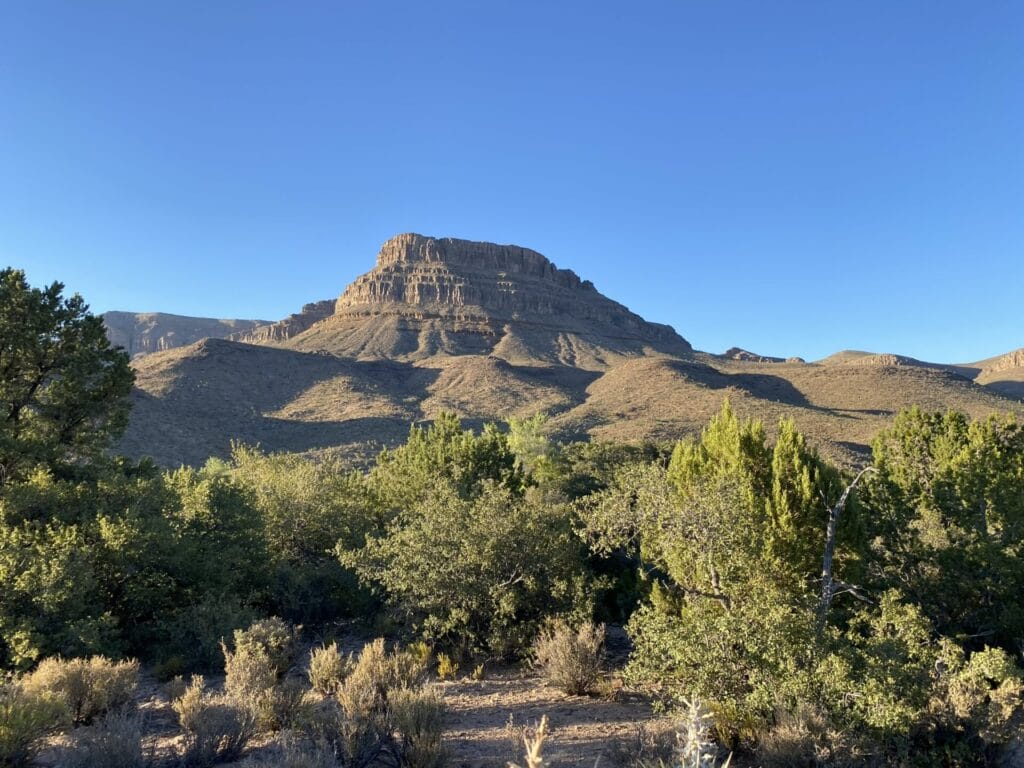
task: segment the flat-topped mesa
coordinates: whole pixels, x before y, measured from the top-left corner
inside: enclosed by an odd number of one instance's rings
[[[377,267],[402,264],[442,265],[511,274],[517,276],[537,278],[571,289],[595,290],[590,281],[583,281],[571,270],[558,268],[546,257],[533,250],[514,245],[502,245],[486,242],[471,241],[452,238],[436,238],[410,233],[398,235],[384,243],[377,257]]]

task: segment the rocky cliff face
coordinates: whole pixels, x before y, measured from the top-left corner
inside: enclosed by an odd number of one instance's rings
[[[260,320],[246,320],[199,318],[162,313],[137,313],[114,311],[103,314],[102,318],[107,329],[107,335],[113,345],[122,347],[133,357],[188,345],[205,338],[224,338],[236,333],[249,331],[267,322]]]
[[[375,268],[354,281],[334,304],[332,314],[289,337],[287,346],[302,349],[322,349],[346,356],[369,358],[420,359],[435,355],[486,354],[517,361],[557,362],[578,367],[603,367],[608,356],[641,354],[654,351],[688,355],[691,346],[669,326],[649,323],[620,304],[601,295],[589,281],[581,280],[573,271],[558,268],[540,253],[517,246],[406,234],[388,240],[379,251]]]
[[[273,344],[286,341],[306,330],[314,324],[333,314],[336,301],[329,299],[304,305],[301,312],[293,314],[280,321],[263,325],[241,332],[232,334],[229,339],[246,343],[261,344]]]

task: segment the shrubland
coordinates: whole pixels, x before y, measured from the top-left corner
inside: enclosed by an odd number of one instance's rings
[[[131,370],[79,298],[64,299],[59,285],[32,290],[19,272],[3,270],[0,284],[0,485],[0,765],[26,765],[50,734],[72,727],[79,754],[67,764],[146,764],[132,702],[140,661],[164,678],[206,671],[226,674],[223,691],[197,677],[175,687],[184,765],[208,765],[240,755],[259,730],[295,732],[285,754],[289,764],[434,766],[442,760],[439,694],[426,684],[436,656],[450,673],[530,657],[568,692],[586,692],[602,673],[600,621],[623,621],[633,645],[624,676],[670,711],[690,712],[697,762],[714,759],[705,739],[766,765],[985,766],[1019,743],[1024,718],[1023,611],[1024,426],[1015,415],[972,421],[958,413],[903,412],[874,440],[870,471],[855,478],[821,458],[790,421],[780,423],[773,442],[759,422],[739,420],[727,404],[700,435],[670,446],[558,445],[545,438],[543,417],[468,430],[451,413],[411,430],[405,444],[385,450],[366,472],[321,457],[264,454],[244,445],[200,468],[164,469],[111,456],[108,450],[125,422]],[[350,658],[328,641],[305,658],[305,640],[329,637],[340,620],[409,643],[405,651],[375,641]]]

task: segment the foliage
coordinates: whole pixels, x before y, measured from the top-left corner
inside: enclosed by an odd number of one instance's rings
[[[453,679],[457,676],[459,669],[459,663],[448,654],[443,652],[438,654],[437,659],[437,677],[442,680]]]
[[[386,601],[428,641],[456,649],[461,654],[476,650],[511,655],[528,646],[541,622],[549,613],[590,613],[586,593],[587,578],[582,544],[573,533],[571,512],[565,505],[553,504],[535,491],[521,496],[500,485],[486,482],[475,499],[463,499],[451,484],[437,483],[429,496],[391,521],[384,536],[369,539],[362,550],[338,553],[344,563],[351,565],[364,581],[382,588]]]
[[[327,698],[307,711],[298,727],[314,745],[314,754],[322,754],[322,745],[329,745],[341,765],[362,768],[378,762],[411,768],[433,768],[440,764],[442,753],[440,747],[442,701],[436,692],[423,688],[427,673],[425,662],[415,653],[402,650],[387,651],[383,640],[379,639],[363,647],[352,670],[337,691],[336,698]]]
[[[351,656],[346,657],[340,651],[336,642],[332,642],[328,645],[311,649],[308,668],[308,677],[313,689],[325,695],[333,693],[339,688],[353,666],[354,662]]]
[[[514,493],[520,492],[524,486],[525,477],[506,435],[493,424],[487,424],[479,434],[463,429],[457,416],[451,413],[443,413],[427,428],[412,425],[405,445],[381,452],[368,478],[370,487],[387,515],[399,514],[432,495],[439,483],[447,485],[462,499],[470,499],[480,494],[488,482],[499,485]]]
[[[53,696],[63,703],[75,724],[88,724],[101,715],[120,710],[130,705],[138,685],[139,665],[133,661],[115,662],[99,656],[86,659],[74,659],[66,660],[56,657],[46,659],[30,674],[23,679],[23,688],[28,694]]]
[[[182,749],[180,760],[181,768],[211,768],[215,765],[237,759],[257,732],[256,717],[249,708],[241,706],[224,696],[214,696],[205,692],[202,677],[196,677],[182,698],[172,702],[183,730]]]
[[[298,641],[298,630],[275,616],[255,621],[246,630],[238,629],[234,631],[234,652],[254,652],[258,649],[263,651],[278,677],[284,675],[294,664]]]
[[[42,289],[29,287],[23,271],[7,268],[0,271],[0,414],[0,486],[23,479],[36,466],[66,471],[94,459],[121,434],[126,424],[133,375],[125,353],[110,346],[101,318],[91,314],[81,296],[63,297],[63,284],[55,283]]]
[[[376,506],[364,477],[329,459],[316,461],[294,454],[264,455],[255,449],[235,445],[227,472],[233,483],[244,491],[259,517],[268,558],[271,608],[287,618],[300,622],[321,622],[348,615],[365,606],[367,598],[359,592],[355,577],[332,555],[336,546],[357,547],[378,524]]]
[[[1024,588],[1024,565],[1020,545],[1024,532],[1024,426],[1016,416],[995,417],[970,423],[962,413],[926,413],[914,408],[899,415],[891,428],[880,433],[873,446],[877,473],[867,485],[865,503],[871,509],[872,567],[877,582],[897,585],[924,611],[940,634],[962,639],[973,649],[990,643],[1016,653],[1019,638],[1024,637],[1024,610],[1018,598]]]
[[[43,738],[70,724],[70,717],[64,702],[53,694],[27,691],[18,680],[10,678],[0,678],[0,768],[18,768],[31,763]]]
[[[570,695],[582,695],[592,691],[601,674],[605,629],[604,625],[595,625],[589,622],[582,624],[575,630],[563,621],[558,621],[542,629],[532,647],[533,662],[542,672],[549,682]]]

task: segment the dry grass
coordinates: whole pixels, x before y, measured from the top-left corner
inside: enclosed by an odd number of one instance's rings
[[[541,631],[532,648],[533,662],[549,682],[569,695],[583,695],[593,691],[601,676],[605,630],[605,626],[586,623],[575,630],[560,620]]]

